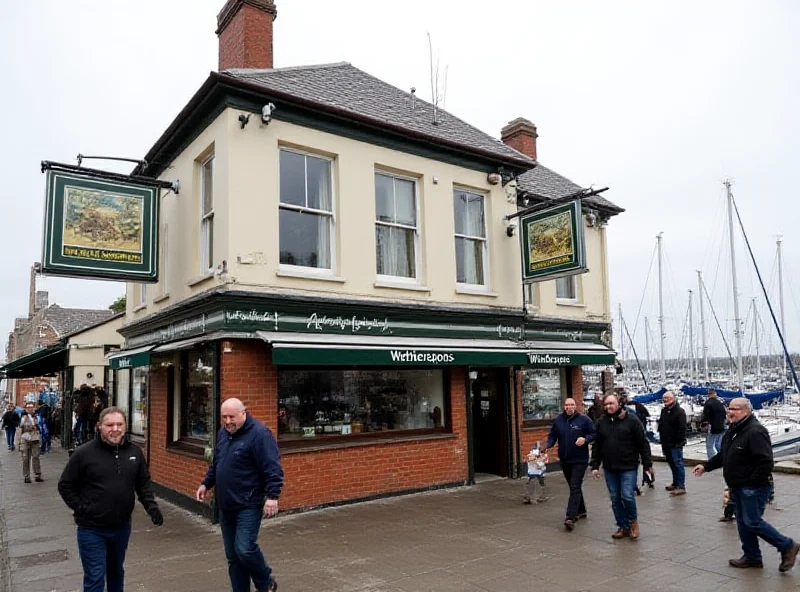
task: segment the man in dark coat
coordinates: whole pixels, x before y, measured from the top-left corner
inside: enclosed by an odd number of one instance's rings
[[[561,468],[570,490],[569,498],[566,511],[565,527],[568,531],[572,531],[577,520],[586,517],[586,509],[582,489],[582,485],[589,459],[589,445],[595,438],[594,424],[590,418],[577,411],[575,399],[569,398],[564,401],[564,412],[557,416],[550,430],[546,444],[546,450],[558,443],[558,455]]]
[[[718,399],[715,389],[711,388],[708,391],[708,399],[705,401],[700,421],[701,427],[708,425],[709,430],[706,440],[707,458],[710,459],[714,456],[719,453],[725,430],[726,416],[727,412],[723,403]]]
[[[797,542],[783,535],[762,518],[770,493],[770,479],[774,464],[771,440],[768,432],[753,415],[750,401],[744,397],[731,400],[728,410],[730,426],[723,439],[721,452],[704,463],[697,465],[693,471],[696,476],[701,476],[706,472],[715,470],[721,467],[734,505],[739,537],[742,544],[743,555],[737,559],[730,559],[729,564],[736,568],[763,568],[763,562],[759,542],[759,537],[779,550],[781,557],[779,572],[790,571],[795,563],[800,546]]]
[[[3,415],[1,421],[6,434],[8,450],[15,450],[15,437],[16,431],[20,424],[20,417],[16,412],[15,407],[13,403],[9,403],[7,411]]]
[[[664,487],[669,491],[671,496],[685,495],[685,470],[683,456],[683,449],[686,443],[687,420],[685,412],[677,402],[675,395],[672,391],[668,391],[662,396],[663,406],[659,422],[659,430],[662,452],[672,472],[672,483]]]

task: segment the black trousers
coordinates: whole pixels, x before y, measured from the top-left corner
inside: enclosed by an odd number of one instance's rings
[[[566,513],[566,518],[576,518],[578,515],[586,513],[586,509],[582,489],[582,485],[587,468],[588,463],[579,462],[577,463],[562,463],[561,468],[570,490]]]

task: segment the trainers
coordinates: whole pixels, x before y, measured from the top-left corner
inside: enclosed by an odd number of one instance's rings
[[[575,524],[575,519],[571,518],[567,518],[564,522],[564,527],[565,525],[566,530],[571,532],[574,528]]]
[[[678,496],[685,495],[687,491],[683,488],[676,488],[670,492],[670,496],[675,497],[673,496]]]
[[[781,553],[781,562],[779,566],[779,572],[786,572],[792,569],[795,564],[800,546],[800,544],[793,542],[792,546],[788,550]]]
[[[631,536],[630,535],[630,531],[628,529],[620,527],[616,532],[610,536],[614,539],[620,539]]]
[[[719,522],[730,522],[735,521],[735,517],[731,516],[724,516],[719,518]]]
[[[665,490],[670,491],[670,492],[678,488],[673,484],[671,484],[666,486],[665,485]]]
[[[638,521],[634,520],[635,521],[631,521],[630,528],[630,532],[629,537],[630,535],[631,540],[638,540],[640,532],[639,533],[639,528]]]
[[[40,475],[38,476],[36,476],[35,479],[36,482],[43,482],[44,480],[42,476]]]
[[[525,504],[531,504],[531,498],[527,496],[524,496],[522,500],[522,503]]]
[[[751,568],[763,568],[763,562],[760,560],[754,560],[744,557],[736,559],[729,559],[729,565],[733,567],[742,569]]]

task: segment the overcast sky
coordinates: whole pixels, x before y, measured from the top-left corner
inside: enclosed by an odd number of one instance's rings
[[[800,3],[790,1],[546,2],[535,0],[454,1],[408,0],[400,3],[348,0],[277,0],[275,67],[346,61],[405,90],[415,85],[421,98],[430,99],[428,31],[441,65],[448,68],[446,109],[496,137],[506,122],[521,115],[538,124],[540,162],[582,185],[609,186],[607,197],[628,211],[610,221],[609,232],[611,291],[615,322],[619,303],[632,333],[642,303],[635,341],[644,356],[643,316],[648,316],[654,340],[657,336],[656,263],[652,263],[657,232],[664,232],[667,354],[677,355],[684,331],[689,289],[697,290],[697,269],[703,270],[719,321],[730,341],[734,317],[722,179],[730,178],[756,256],[777,307],[774,239],[783,232],[786,321],[790,349],[800,351],[800,237],[794,230],[800,220],[796,171],[800,145],[797,97],[800,86]],[[0,231],[4,290],[0,291],[0,330],[11,331],[14,317],[26,314],[30,263],[40,260],[44,177],[38,169],[42,159],[74,163],[77,153],[142,157],[217,64],[215,18],[224,0],[41,0],[6,3],[0,38],[4,93],[0,93],[3,133],[0,158],[4,187]],[[123,292],[123,284],[50,278],[39,279],[39,289],[49,290],[51,301],[67,307],[105,307]],[[757,291],[756,277],[740,243],[736,250],[742,319]],[[759,310],[769,334],[762,335],[762,349],[779,350],[762,297]],[[709,319],[709,340],[713,352],[724,352],[720,334]],[[126,172],[130,167],[96,162],[86,164]],[[754,352],[750,331],[743,344]]]

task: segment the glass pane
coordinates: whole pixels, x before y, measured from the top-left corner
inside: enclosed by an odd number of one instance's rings
[[[522,370],[522,392],[523,414],[525,420],[547,420],[555,418],[561,412],[561,370],[554,369],[552,370]]]
[[[212,157],[202,165],[202,214],[205,215],[213,210],[213,185],[214,157]]]
[[[415,240],[414,231],[401,228],[378,225],[376,229],[376,243],[377,273],[383,275],[411,278],[416,277],[415,256]]]
[[[393,189],[393,179],[385,175],[375,174],[375,193],[376,215],[376,220],[387,222],[394,222]]]
[[[415,182],[401,179],[394,179],[396,217],[395,221],[400,224],[412,226],[416,226]]]
[[[387,431],[443,428],[446,424],[443,373],[441,369],[411,370],[289,370],[279,369],[278,374],[278,432],[281,439],[305,439]]]
[[[484,196],[475,194],[467,194],[468,198],[468,223],[466,235],[485,238],[484,203]]]
[[[182,395],[181,418],[181,436],[211,442],[214,437],[212,399],[214,377],[213,358],[213,351],[210,347],[205,349],[189,351],[187,355],[187,367],[186,392]]]
[[[331,212],[330,161],[312,156],[306,156],[307,176],[307,193],[308,197],[307,202],[308,207]]]
[[[556,294],[557,298],[566,299],[575,299],[576,295],[575,276],[567,276],[569,277],[558,278],[556,281]]]
[[[124,412],[128,417],[130,390],[130,369],[117,371],[117,382],[114,400],[114,404]]]
[[[213,266],[213,216],[211,216],[203,221],[201,230],[202,242],[202,252],[201,271],[205,271]]]
[[[455,242],[456,250],[457,282],[461,283],[481,285],[484,285],[483,260],[483,241],[466,239],[457,237]]]
[[[143,435],[146,428],[146,416],[149,367],[138,367],[133,369],[133,385],[130,414],[130,432],[137,435]]]
[[[455,228],[455,234],[468,234],[467,207],[468,193],[461,191],[454,191],[454,206]]]
[[[284,264],[318,268],[330,268],[330,226],[331,220],[329,216],[309,213],[305,213],[284,209],[279,209],[280,263]]]
[[[280,201],[284,203],[302,206],[306,206],[305,191],[305,156],[297,153],[281,150],[280,155]]]

